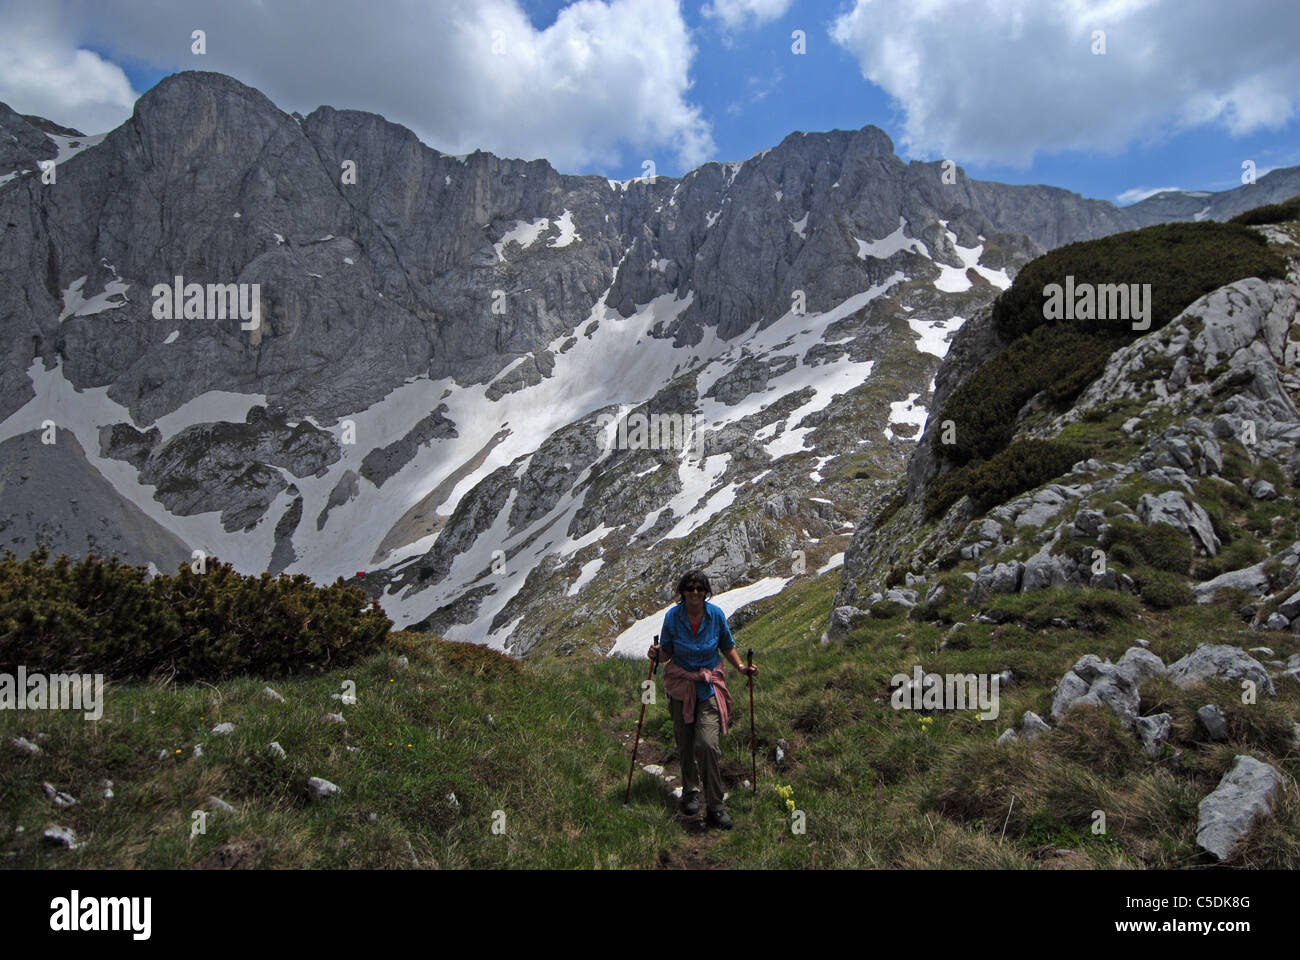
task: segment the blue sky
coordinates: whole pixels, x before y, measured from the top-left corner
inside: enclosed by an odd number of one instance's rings
[[[810,0],[580,0],[445,0],[440,4],[390,0],[378,18],[346,0],[286,0],[267,6],[252,0],[139,1],[118,7],[81,0],[52,0],[41,8],[0,0],[0,19],[20,24],[0,45],[0,101],[77,127],[128,113],[131,101],[173,70],[216,69],[258,87],[284,109],[308,112],[320,103],[373,111],[409,126],[433,147],[457,154],[479,147],[509,156],[545,157],[563,172],[633,177],[653,158],[657,173],[677,176],[702,161],[745,159],[793,132],[880,126],[904,159],[953,159],[973,177],[1015,183],[1046,183],[1115,202],[1158,187],[1221,190],[1239,186],[1243,159],[1264,171],[1300,163],[1300,10],[1292,0],[1247,0],[1237,3],[1158,0],[844,0],[835,4]],[[37,84],[13,65],[19,43],[33,61],[88,51],[91,60]],[[208,53],[192,55],[188,32],[196,25],[207,30]],[[794,30],[805,31],[806,54],[792,52]],[[1105,30],[1105,53],[1097,53],[1096,29]],[[507,49],[486,53],[493,36]],[[97,83],[101,102],[88,102]]]

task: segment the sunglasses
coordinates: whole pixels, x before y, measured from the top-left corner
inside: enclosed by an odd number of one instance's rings
[[[696,592],[707,592],[707,588],[703,585],[697,583],[688,585],[683,588],[683,593]]]

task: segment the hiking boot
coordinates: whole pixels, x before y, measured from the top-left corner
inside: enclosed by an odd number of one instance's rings
[[[680,808],[682,813],[689,816],[693,816],[698,814],[700,808],[699,793],[695,792],[688,795],[684,795],[681,801]]]
[[[724,808],[716,811],[709,811],[706,817],[706,822],[708,826],[716,827],[721,829],[728,830],[732,828],[733,824],[731,819]]]

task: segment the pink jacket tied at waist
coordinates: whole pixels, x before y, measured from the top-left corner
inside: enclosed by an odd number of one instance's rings
[[[693,723],[696,704],[696,694],[695,681],[702,681],[713,685],[721,722],[721,734],[725,735],[728,729],[729,717],[732,706],[732,699],[725,682],[725,676],[720,665],[713,669],[702,669],[694,672],[686,670],[669,661],[665,667],[665,690],[670,697],[683,701],[683,718],[686,723]]]

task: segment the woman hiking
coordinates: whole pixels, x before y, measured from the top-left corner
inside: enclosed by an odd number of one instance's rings
[[[670,699],[670,707],[683,782],[681,812],[692,817],[699,812],[700,779],[702,774],[707,811],[706,824],[729,830],[733,824],[723,805],[723,786],[719,770],[720,736],[728,730],[732,704],[721,666],[722,654],[743,674],[757,675],[758,667],[746,667],[741,660],[722,609],[706,601],[712,593],[708,577],[700,570],[685,573],[677,585],[680,601],[667,612],[660,634],[661,643],[650,645],[648,658],[666,662],[664,687]]]

